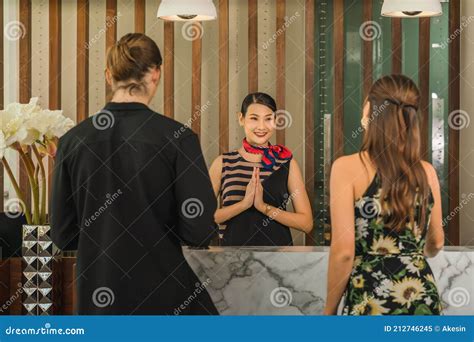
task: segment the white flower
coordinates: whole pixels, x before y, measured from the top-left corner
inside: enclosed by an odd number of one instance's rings
[[[427,296],[426,296],[424,300],[427,305],[429,306],[431,305],[433,301],[432,301],[431,297]]]
[[[45,136],[49,139],[55,137],[60,137],[65,134],[68,130],[74,126],[74,122],[70,119],[63,116],[62,111],[58,110],[50,111],[52,110],[45,110],[33,114],[26,120],[25,125],[27,129],[30,133],[30,136],[36,140],[43,140]]]
[[[9,147],[16,143],[23,145],[30,145],[37,141],[43,141],[45,137],[49,139],[56,137],[60,137],[65,134],[68,130],[74,126],[74,122],[70,119],[63,116],[61,110],[43,110],[37,103],[39,98],[32,98],[28,104],[11,103],[6,106],[5,110],[0,111],[0,127],[6,147]]]
[[[357,218],[355,222],[356,228],[356,237],[357,239],[364,238],[367,236],[368,236],[368,232],[367,228],[368,224],[368,220],[364,218]]]
[[[385,276],[380,270],[376,272],[374,272],[370,275],[377,280],[380,280],[386,277]]]
[[[393,285],[392,281],[391,280],[386,278],[380,282],[380,285],[375,288],[375,292],[377,296],[385,298],[389,297],[390,291]]]

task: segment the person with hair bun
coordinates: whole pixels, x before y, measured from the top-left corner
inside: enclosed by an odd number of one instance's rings
[[[163,315],[218,314],[204,285],[193,272],[183,256],[182,245],[207,247],[218,230],[213,218],[216,202],[198,138],[190,129],[175,121],[151,110],[148,106],[157,91],[161,75],[162,56],[156,43],[144,34],[131,33],[124,36],[107,51],[106,79],[112,90],[112,99],[102,110],[76,126],[60,139],[54,171],[51,207],[52,240],[61,250],[77,250],[77,313],[105,315]]]
[[[211,178],[215,194],[220,198],[221,206],[215,213],[215,221],[223,226],[220,236],[221,244],[231,246],[291,246],[293,242],[289,226],[309,234],[313,227],[312,210],[300,169],[290,150],[282,145],[271,145],[270,140],[277,126],[277,107],[273,98],[268,94],[257,92],[246,95],[239,114],[239,124],[244,128],[245,136],[239,149],[222,154],[214,161],[210,169]],[[294,212],[287,210],[287,206],[292,201]]]

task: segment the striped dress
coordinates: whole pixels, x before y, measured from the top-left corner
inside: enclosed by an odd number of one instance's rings
[[[260,177],[264,191],[264,202],[278,208],[285,210],[289,198],[287,185],[289,170],[290,160],[278,160],[272,170],[265,170],[260,162],[253,162],[245,160],[237,150],[223,154],[223,160],[221,180],[220,197],[222,207],[230,206],[239,202],[244,198],[247,186],[251,178],[254,167],[260,167]],[[221,245],[241,246],[239,245],[268,246],[292,245],[291,233],[288,227],[282,225],[252,207],[227,221],[220,229]]]

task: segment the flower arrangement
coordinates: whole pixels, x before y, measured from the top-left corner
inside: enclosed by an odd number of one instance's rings
[[[58,139],[74,126],[74,122],[63,115],[61,110],[51,110],[43,109],[37,104],[38,98],[30,98],[29,104],[14,103],[7,105],[5,109],[0,111],[0,159],[12,183],[28,224],[39,225],[47,224],[46,208],[47,180],[43,159],[47,156],[55,158]],[[10,148],[18,152],[27,174],[32,196],[31,205],[27,205],[25,201],[27,194],[22,192],[9,164],[5,156],[5,151]]]

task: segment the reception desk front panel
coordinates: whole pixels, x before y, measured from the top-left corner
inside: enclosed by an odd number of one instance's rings
[[[202,282],[204,282],[221,315],[321,315],[325,304],[328,258],[329,249],[325,247],[256,247],[248,248],[212,247],[207,250],[184,249],[186,258]],[[474,247],[447,247],[434,258],[427,259],[433,271],[442,300],[445,315],[474,315]]]

